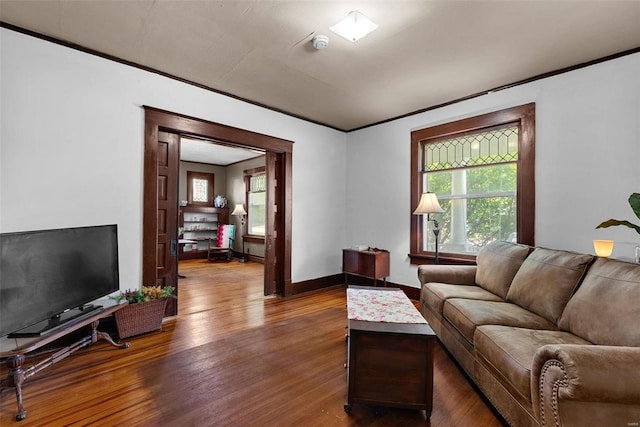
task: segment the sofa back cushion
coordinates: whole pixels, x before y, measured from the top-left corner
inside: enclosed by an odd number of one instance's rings
[[[582,285],[568,303],[558,325],[562,329],[568,331],[598,345],[640,346],[640,264],[637,264],[599,258],[589,270]]]
[[[556,324],[571,296],[577,288],[594,259],[592,255],[576,253],[565,251],[540,248],[536,248],[523,263],[514,278],[511,286],[507,295],[507,300],[535,313]]]
[[[478,254],[476,258],[477,267],[476,276],[476,284],[506,300],[507,293],[514,277],[525,259],[531,250],[529,246],[501,241],[494,241],[485,246]]]

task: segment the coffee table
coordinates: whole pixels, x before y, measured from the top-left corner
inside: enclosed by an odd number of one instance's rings
[[[436,337],[434,332],[411,302],[400,289],[350,286],[347,290],[348,324],[348,359],[347,363],[348,389],[347,402],[344,406],[345,412],[350,413],[353,404],[359,404],[405,408],[424,410],[428,420],[432,410],[433,380],[433,367],[432,352]]]

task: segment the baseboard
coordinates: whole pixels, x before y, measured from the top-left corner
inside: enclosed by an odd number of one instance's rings
[[[405,285],[398,284],[392,283],[388,283],[387,286],[390,287],[394,287],[399,288],[404,291],[404,292],[408,297],[410,299],[416,301],[420,301],[420,289],[418,288],[413,287]]]
[[[264,259],[265,258],[254,255],[249,254],[245,254],[245,258],[249,261],[261,264],[264,264]]]
[[[353,285],[360,285],[373,286],[372,280],[358,276],[350,275],[345,276],[343,273],[300,282],[292,283],[289,291],[286,296],[296,295],[302,293],[347,283]],[[407,296],[412,300],[420,301],[420,289],[387,281],[386,285],[387,287],[398,288],[404,291]],[[382,281],[378,281],[377,285],[382,287]]]
[[[327,276],[315,279],[292,283],[290,288],[286,296],[290,296],[324,288],[326,288],[342,284],[344,284],[344,274],[335,274],[337,275]]]
[[[244,253],[244,258],[248,261],[264,264],[264,257],[261,257],[247,253]],[[233,251],[233,257],[237,259],[241,259],[242,257],[242,253],[240,252]],[[205,259],[206,257],[206,252],[205,254]]]

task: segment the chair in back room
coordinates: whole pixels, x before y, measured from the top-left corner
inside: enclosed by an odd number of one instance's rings
[[[232,252],[235,229],[235,225],[222,224],[218,226],[217,239],[209,239],[208,244],[207,259],[210,261],[230,261],[232,258]]]

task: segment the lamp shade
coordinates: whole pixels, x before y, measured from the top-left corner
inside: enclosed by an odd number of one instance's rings
[[[243,204],[236,204],[233,211],[232,211],[231,215],[236,215],[234,216],[241,215],[239,216],[245,215],[247,214],[243,206]]]
[[[593,242],[595,251],[597,256],[602,257],[609,257],[613,250],[614,242],[611,240],[594,240]]]
[[[416,215],[436,213],[440,213],[444,212],[439,203],[436,194],[431,192],[427,192],[422,194],[418,206],[413,213]]]

